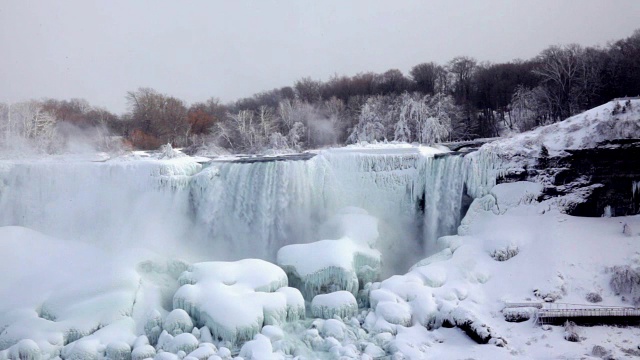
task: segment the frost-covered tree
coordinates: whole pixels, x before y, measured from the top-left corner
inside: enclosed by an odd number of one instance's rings
[[[417,141],[421,143],[430,145],[447,139],[452,129],[452,118],[459,110],[453,103],[452,98],[441,94],[437,94],[433,96],[428,95],[422,96],[405,94],[398,100],[398,112],[397,117],[398,121],[395,125],[394,140],[401,141]],[[416,129],[411,133],[411,128]]]
[[[282,129],[288,132],[293,126],[296,121],[296,116],[294,108],[295,104],[295,100],[287,99],[283,99],[285,100],[280,101],[278,105],[277,113],[282,125]]]
[[[257,116],[259,125],[261,133],[261,137],[265,139],[269,138],[270,134],[273,132],[274,126],[274,115],[272,109],[266,106],[262,106],[258,109]]]
[[[8,105],[4,105],[0,110],[0,127],[3,131],[5,140],[3,143],[6,145],[10,144],[15,140],[27,143],[38,151],[47,152],[54,152],[59,145],[60,141],[57,132],[56,119],[54,115],[44,109],[42,103],[38,101],[31,100],[24,102]]]
[[[438,93],[437,95],[430,97],[426,97],[423,101],[427,103],[427,115],[420,127],[421,128],[419,141],[424,144],[432,145],[432,144],[446,140],[450,135],[452,128],[452,120],[451,118],[453,114],[452,110],[455,106],[451,98]]]
[[[295,122],[291,128],[289,132],[287,137],[288,143],[290,147],[296,150],[300,150],[304,145],[304,138],[306,131],[305,126],[300,122]]]
[[[273,132],[275,133],[270,134],[269,139],[268,149],[275,150],[284,150],[289,149],[289,145],[286,137],[282,135],[282,134],[278,132]]]
[[[412,133],[408,121],[407,117],[403,114],[399,118],[394,127],[394,140],[402,142],[411,142],[413,138],[412,137]]]
[[[540,87],[529,89],[523,86],[518,86],[513,94],[511,102],[509,106],[509,114],[507,124],[511,130],[527,131],[544,123],[550,116],[549,112],[548,101],[546,101],[546,91]]]
[[[349,143],[381,141],[385,139],[385,128],[383,124],[386,112],[382,105],[381,98],[379,97],[373,97],[368,99],[361,109],[358,122],[356,126],[352,130],[348,140]]]

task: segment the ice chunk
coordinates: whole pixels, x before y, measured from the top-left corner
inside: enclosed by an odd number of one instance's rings
[[[260,331],[263,325],[277,325],[285,322],[288,317],[295,318],[302,313],[302,303],[294,290],[278,290],[286,287],[288,282],[285,272],[276,265],[258,259],[246,259],[235,262],[210,262],[194,264],[191,269],[182,274],[179,281],[182,285],[174,296],[174,308],[183,309],[192,317],[199,326],[207,326],[215,340],[228,341],[235,344],[249,340]]]
[[[200,329],[200,336],[199,338],[200,342],[205,343],[213,343],[213,338],[210,331],[208,327],[204,326],[201,328]]]
[[[287,315],[286,320],[290,322],[305,318],[306,309],[305,306],[305,301],[301,293],[298,289],[290,287],[283,287],[275,291],[283,294],[286,296],[287,310]]]
[[[153,357],[153,360],[179,360],[182,358],[178,355],[167,352],[161,352],[163,353],[159,353]]]
[[[253,360],[272,359],[273,348],[269,338],[261,334],[255,335],[255,339],[247,342],[243,345],[240,351],[239,356],[246,360]]]
[[[163,322],[163,329],[167,331],[170,334],[174,336],[184,333],[190,332],[194,329],[192,320],[186,312],[182,309],[175,309],[169,313]]]
[[[273,342],[281,340],[284,338],[284,333],[282,329],[276,326],[271,325],[267,325],[265,326],[264,326],[261,332],[263,335],[270,339],[271,342]]]
[[[220,347],[218,350],[217,355],[221,358],[225,360],[227,360],[231,359],[231,352],[228,348],[224,347]]]
[[[373,359],[374,358],[380,358],[384,357],[386,353],[383,349],[376,345],[371,343],[369,343],[364,350],[364,353],[368,355]]]
[[[135,349],[136,348],[141,347],[146,345],[150,345],[150,343],[146,335],[142,335],[138,337],[137,337],[134,342],[132,347]]]
[[[146,345],[134,348],[131,354],[131,360],[142,360],[155,357],[156,353],[156,352],[155,348],[149,345]]]
[[[112,342],[107,345],[106,352],[106,356],[111,360],[127,360],[131,359],[131,353],[132,351],[130,346],[128,343],[121,341],[115,341],[117,342]]]
[[[184,350],[185,353],[189,353],[193,351],[198,348],[198,340],[190,333],[183,333],[174,337],[169,345],[169,351],[173,353],[177,353]]]
[[[358,306],[357,302],[353,294],[347,291],[338,291],[327,294],[321,294],[314,297],[311,304],[311,310],[314,317],[318,317],[326,319],[330,319],[336,316],[342,318],[354,316],[357,314]]]
[[[61,354],[64,359],[73,360],[98,360],[101,356],[101,354],[104,348],[101,349],[99,341],[94,339],[90,340],[81,339],[75,342],[69,346],[64,348]]]
[[[344,323],[336,319],[329,319],[324,321],[321,328],[320,334],[325,338],[332,337],[338,340],[344,339],[346,328]]]
[[[10,359],[31,360],[41,360],[41,352],[39,347],[33,340],[29,339],[25,339],[20,341],[9,349]]]
[[[144,326],[145,333],[150,344],[156,344],[160,335],[162,331],[162,316],[159,311],[154,309],[147,315],[147,320]]]
[[[198,348],[189,353],[188,357],[189,356],[195,359],[200,360],[205,360],[209,359],[209,357],[216,355],[216,351],[215,347],[212,347],[204,345],[206,346],[201,346]]]

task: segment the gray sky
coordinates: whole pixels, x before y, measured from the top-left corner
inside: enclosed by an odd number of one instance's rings
[[[74,0],[62,1],[0,0],[0,102],[46,97],[64,99],[79,97],[118,113],[126,110],[125,93],[143,86],[182,98],[190,103],[214,96],[226,101],[248,96],[259,91],[290,85],[297,79],[307,76],[325,81],[334,73],[350,75],[365,71],[381,72],[397,67],[406,74],[414,64],[433,61],[443,64],[457,55],[469,55],[480,61],[496,62],[532,58],[549,45],[575,43],[586,45],[605,45],[607,41],[628,37],[640,24],[640,1],[636,0],[522,0],[370,1],[114,1]]]

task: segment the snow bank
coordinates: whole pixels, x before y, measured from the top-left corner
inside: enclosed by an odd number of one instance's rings
[[[299,312],[302,300],[296,299],[295,292],[278,290],[287,287],[288,281],[285,272],[276,265],[257,259],[246,259],[235,262],[208,262],[195,264],[181,275],[179,280],[182,285],[174,295],[173,302],[174,308],[185,310],[199,326],[207,326],[214,339],[223,340],[236,344],[252,339],[255,334],[259,333],[263,325],[281,324],[287,321],[288,316],[292,321]]]
[[[99,331],[106,335],[110,324],[129,324],[140,283],[140,277],[135,270],[136,260],[83,243],[59,240],[22,227],[0,227],[0,249],[5,258],[0,264],[0,271],[3,275],[3,284],[0,288],[0,326],[3,330],[0,334],[0,349],[5,349],[24,339],[32,339],[40,348],[43,355],[54,354],[64,345]],[[133,331],[128,326],[118,328],[126,338],[131,337]],[[108,344],[104,338],[100,342],[104,347]]]

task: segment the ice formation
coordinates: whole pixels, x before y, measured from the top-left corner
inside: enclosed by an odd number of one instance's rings
[[[301,300],[290,303],[286,302],[296,295],[286,293],[277,290],[287,287],[288,281],[285,272],[275,265],[262,260],[246,259],[235,262],[211,262],[194,264],[189,270],[183,273],[179,280],[182,285],[174,295],[173,304],[175,309],[184,309],[199,326],[207,326],[214,339],[222,340],[237,344],[252,339],[255,334],[259,333],[263,325],[285,323],[288,317],[293,318],[299,311]]]
[[[340,318],[349,318],[356,315],[358,310],[358,304],[353,294],[345,290],[341,291],[338,291],[327,294],[316,295],[311,302],[311,311],[314,317],[326,319],[330,319],[336,316]]]
[[[184,310],[180,309],[175,309],[169,313],[166,317],[163,322],[163,329],[167,331],[170,334],[174,336],[184,333],[190,333],[194,327],[191,319],[189,315]]]

